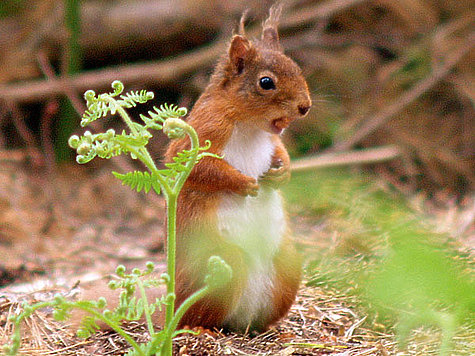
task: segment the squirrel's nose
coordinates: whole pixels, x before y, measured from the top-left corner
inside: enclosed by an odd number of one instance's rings
[[[298,108],[299,113],[303,116],[305,116],[309,110],[310,108],[310,106],[308,105],[299,105]]]

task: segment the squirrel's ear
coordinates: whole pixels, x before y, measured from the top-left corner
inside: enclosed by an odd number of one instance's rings
[[[262,41],[265,43],[266,47],[279,51],[283,51],[283,49],[281,45],[279,40],[279,36],[277,30],[273,28],[264,28],[262,34]]]
[[[234,70],[237,74],[241,74],[244,68],[245,60],[249,58],[252,50],[252,45],[248,39],[240,35],[235,35],[232,39],[231,44],[229,50],[229,55],[230,63]]]
[[[269,16],[266,20],[263,25],[262,35],[261,39],[264,45],[269,48],[275,50],[280,51],[284,51],[280,43],[279,38],[277,27],[282,11],[282,3],[278,3],[272,7],[271,7],[270,11]]]

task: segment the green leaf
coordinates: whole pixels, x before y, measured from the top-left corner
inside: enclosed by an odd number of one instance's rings
[[[128,186],[132,189],[138,191],[136,192],[140,192],[143,190],[147,193],[152,186],[156,193],[160,194],[161,188],[159,183],[155,175],[147,172],[135,171],[133,172],[129,172],[125,174],[121,174],[116,172],[112,172],[115,177],[122,181],[122,184]]]
[[[217,256],[211,256],[208,261],[208,272],[205,278],[205,284],[209,286],[210,288],[215,289],[224,286],[231,281],[232,277],[232,269],[221,257]]]
[[[161,186],[159,182],[157,181],[159,180],[151,180],[151,185],[154,190],[158,196],[159,194],[160,196],[161,190]]]
[[[180,117],[186,115],[187,111],[186,108],[179,108],[174,105],[162,104],[159,109],[155,106],[153,107],[153,111],[148,111],[148,117],[140,113],[140,117],[145,124],[146,129],[150,128],[155,129],[162,129],[162,125],[167,118],[174,117]]]
[[[95,317],[89,316],[85,316],[81,322],[81,325],[77,332],[77,336],[80,338],[84,338],[85,339],[89,337],[93,334],[98,330],[101,328],[97,325]]]
[[[174,338],[179,335],[182,334],[188,333],[189,334],[195,335],[199,335],[199,331],[195,331],[188,329],[181,329],[174,331],[174,332],[172,336]]]
[[[117,100],[117,102],[120,106],[128,108],[134,107],[139,103],[145,103],[150,100],[154,98],[154,96],[153,92],[149,92],[145,90],[141,90],[140,92],[138,91],[134,92],[132,91],[124,95],[120,95],[121,100]]]

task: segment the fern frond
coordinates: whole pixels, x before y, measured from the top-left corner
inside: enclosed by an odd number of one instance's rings
[[[186,164],[191,160],[193,155],[195,155],[197,151],[202,151],[208,149],[211,145],[207,143],[204,147],[200,147],[194,150],[184,150],[177,153],[172,162],[165,163],[165,166],[167,169],[160,170],[159,173],[163,176],[167,178],[170,183],[176,179],[178,175],[188,171],[189,167],[188,168]],[[200,152],[196,157],[196,163],[198,163],[201,159],[205,157],[209,157],[222,158],[221,156],[211,153],[207,152]]]
[[[96,120],[109,114],[114,115],[119,107],[129,108],[134,107],[139,103],[145,103],[154,98],[154,93],[144,90],[133,92],[133,91],[120,96],[121,99],[116,99],[115,97],[122,93],[123,87],[119,81],[119,85],[113,89],[115,89],[113,93],[107,93],[96,96],[93,91],[88,91],[85,95],[87,103],[87,109],[83,115],[81,123],[83,127]]]
[[[85,164],[89,162],[97,156],[98,155],[94,152],[92,151],[85,155],[77,155],[76,158],[77,163],[81,164]]]
[[[169,178],[171,177],[172,178],[174,177],[175,173],[172,169],[161,169],[163,170],[159,170],[159,173],[163,176]]]
[[[128,152],[127,147],[130,146],[137,147],[135,148],[143,147],[148,144],[151,134],[141,128],[140,129],[140,135],[136,136],[131,134],[127,134],[123,131],[121,135],[117,135],[112,139],[119,145],[120,145],[125,152]]]
[[[114,90],[114,92],[108,94],[112,97],[115,97],[119,95],[123,92],[124,88],[124,86],[122,82],[118,80],[114,80],[111,85]]]
[[[154,96],[153,92],[151,92],[144,90],[140,90],[142,91],[129,92],[124,95],[120,95],[121,100],[117,100],[117,103],[121,106],[127,108],[135,107],[138,103],[145,103],[150,100],[154,98]]]
[[[113,103],[104,101],[104,97],[103,99],[100,95],[98,98],[95,98],[88,103],[88,108],[83,115],[80,125],[83,127],[100,118],[107,116],[110,112],[113,116],[116,111],[116,107]]]
[[[76,159],[78,163],[83,164],[88,162],[97,156],[105,159],[109,159],[118,155],[129,152],[131,146],[140,147],[148,143],[149,136],[147,136],[148,132],[145,133],[140,136],[134,136],[125,134],[125,132],[119,135],[115,134],[114,130],[110,129],[105,133],[93,134],[88,131],[85,132],[84,136],[80,137],[73,135],[68,142],[70,146],[76,150],[78,155]]]
[[[158,122],[163,124],[165,120],[171,117],[180,117],[186,115],[187,111],[186,108],[181,107],[181,108],[175,105],[162,104],[159,109],[155,106],[153,107],[153,111],[148,111],[148,117],[140,113],[140,118],[144,121],[146,128],[161,129],[162,125],[158,124]]]
[[[167,117],[181,117],[186,115],[187,113],[187,109],[183,107],[179,107],[173,104],[168,105],[167,103],[160,105],[160,111],[164,113]]]
[[[124,356],[129,356],[150,355],[156,355],[159,350],[160,352],[160,348],[163,341],[159,341],[161,342],[159,343],[160,347],[155,350],[151,349],[152,344],[150,343],[139,344],[137,349],[135,349],[131,348]],[[156,334],[157,338],[159,334],[161,334],[165,335],[164,331],[160,331],[162,332]],[[160,338],[164,340],[164,336]]]
[[[201,152],[197,157],[197,161],[201,160],[204,157],[212,157],[220,159],[223,159],[224,156],[221,156],[213,153],[207,152]]]
[[[187,170],[187,169],[184,165],[180,163],[173,162],[171,163],[166,163],[165,166],[170,169],[174,171],[180,173],[178,172],[183,172]]]
[[[97,331],[101,329],[100,328],[96,321],[96,318],[88,315],[82,319],[80,326],[77,332],[77,336],[84,339],[88,338],[92,335]]]
[[[116,172],[112,172],[115,177],[122,181],[122,184],[130,187],[130,188],[139,192],[143,190],[148,193],[152,187],[156,193],[160,195],[161,188],[159,183],[155,175],[147,172],[135,171],[133,172],[129,172],[125,174],[121,174]]]

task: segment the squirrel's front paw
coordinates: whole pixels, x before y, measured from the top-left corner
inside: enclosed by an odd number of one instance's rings
[[[240,194],[244,196],[250,196],[254,197],[258,195],[259,186],[258,182],[254,179],[250,177],[246,186],[241,192]]]
[[[268,170],[264,175],[260,177],[259,182],[264,185],[269,186],[275,189],[286,183],[290,182],[290,170],[284,166],[278,167],[273,167]]]

